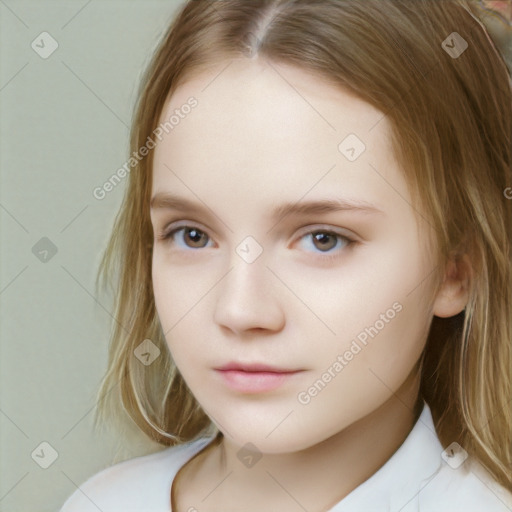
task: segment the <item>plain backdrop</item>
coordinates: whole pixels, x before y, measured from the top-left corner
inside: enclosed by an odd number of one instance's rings
[[[127,160],[129,127],[140,75],[182,0],[0,0],[0,167],[1,171],[0,216],[1,257],[0,283],[0,512],[55,512],[85,479],[111,464],[115,455],[113,434],[93,432],[95,396],[106,367],[111,318],[107,306],[96,298],[94,284],[99,261],[125,189],[122,182],[101,201],[92,196],[94,188],[103,184]],[[149,450],[143,439],[128,446],[126,454],[136,456]]]

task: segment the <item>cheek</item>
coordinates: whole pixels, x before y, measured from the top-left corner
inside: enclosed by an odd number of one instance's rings
[[[359,387],[370,395],[376,397],[386,397],[399,388],[420,357],[424,347],[433,313],[427,304],[431,285],[430,280],[426,278],[432,269],[421,262],[421,258],[417,251],[402,247],[402,251],[382,252],[379,262],[366,266],[367,272],[362,282],[355,279],[350,284],[353,290],[361,290],[356,307],[348,306],[350,315],[345,317],[347,323],[350,327],[350,335],[341,337],[340,342],[343,351],[358,352],[353,356],[346,354],[353,359],[346,368],[345,376],[351,387]],[[338,323],[340,330],[343,326]]]
[[[152,270],[152,281],[156,308],[164,332],[175,331],[184,320],[194,314],[194,311],[215,284],[216,280],[216,274],[208,269],[190,265],[179,265],[166,260],[164,256],[154,256]]]
[[[428,294],[427,286],[429,281],[427,277],[432,269],[423,257],[412,232],[408,238],[403,234],[386,237],[386,242],[370,244],[357,250],[348,258],[336,266],[324,269],[295,265],[280,265],[276,272],[301,301],[297,301],[291,294],[283,306],[287,312],[297,310],[296,302],[300,308],[301,314],[292,320],[310,328],[316,325],[318,333],[322,333],[339,345],[353,338],[377,322],[381,325],[380,316],[388,311],[392,321],[384,323],[387,327],[406,315],[395,314],[398,306],[392,307],[396,303],[408,309],[411,321],[416,324],[421,317],[429,314],[425,298]]]
[[[183,285],[183,283],[176,271],[171,271],[169,266],[166,268],[165,264],[160,264],[154,260],[152,272],[153,286],[155,305],[158,316],[167,344],[174,359],[175,359],[175,347],[181,345],[178,343],[180,332],[180,328],[186,318],[189,303],[191,298],[187,298],[187,290]]]
[[[156,310],[169,349],[174,361],[185,378],[196,368],[200,368],[203,361],[203,357],[209,347],[208,324],[207,319],[211,317],[213,287],[219,279],[212,270],[194,268],[190,265],[186,266],[174,265],[154,257],[152,271],[153,287]]]

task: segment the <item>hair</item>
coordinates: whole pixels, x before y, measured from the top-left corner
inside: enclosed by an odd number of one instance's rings
[[[132,122],[130,149],[135,152],[144,145],[155,129],[167,100],[183,82],[233,58],[260,56],[271,62],[293,65],[309,71],[378,108],[390,124],[392,150],[410,188],[415,205],[420,205],[435,231],[438,266],[435,274],[438,284],[442,283],[444,267],[452,259],[468,253],[471,262],[470,297],[464,312],[448,319],[433,317],[425,348],[420,393],[431,409],[439,438],[445,447],[455,440],[503,485],[512,486],[512,448],[511,259],[512,203],[505,192],[511,188],[512,104],[510,68],[478,18],[477,8],[468,0],[233,0],[211,1],[190,0],[183,5],[157,47],[143,77]],[[111,335],[108,367],[99,390],[96,423],[107,420],[122,422],[131,419],[144,434],[161,445],[170,446],[215,433],[221,435],[191,393],[172,360],[156,312],[151,277],[153,234],[149,211],[153,156],[151,152],[134,165],[107,247],[102,258],[97,279],[114,290],[115,321]],[[150,339],[162,352],[151,365],[142,365],[133,352],[145,339]],[[469,46],[458,58],[452,58],[441,45],[453,31],[461,35]]]

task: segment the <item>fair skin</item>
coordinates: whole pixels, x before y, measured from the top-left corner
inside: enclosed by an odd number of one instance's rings
[[[259,58],[233,60],[183,83],[170,98],[160,119],[164,121],[193,95],[199,103],[155,148],[152,195],[169,193],[195,203],[195,209],[151,208],[151,218],[156,238],[153,253],[153,285],[157,311],[172,357],[192,393],[225,437],[219,445],[206,450],[183,467],[174,483],[175,512],[196,508],[199,512],[281,510],[326,512],[381,467],[407,437],[418,415],[421,356],[433,315],[449,317],[463,310],[467,300],[467,282],[453,265],[438,288],[433,229],[414,207],[402,173],[391,152],[389,124],[382,114],[367,103],[305,71]],[[216,369],[230,361],[267,364],[298,371],[274,389],[260,391],[232,388]],[[331,199],[362,203],[374,209],[353,209],[272,217],[272,210],[277,206]],[[345,356],[342,371],[332,370],[339,355],[347,354],[356,337],[372,326],[378,331],[353,357]],[[350,162],[337,147],[352,132],[367,146],[358,158]],[[249,442],[263,455],[252,467],[245,466],[236,454]],[[241,257],[262,248],[261,253],[252,263]],[[318,392],[306,392],[321,378],[326,385]],[[157,235],[177,230],[166,241]],[[243,242],[250,235],[256,242]],[[331,368],[330,378],[323,376]]]

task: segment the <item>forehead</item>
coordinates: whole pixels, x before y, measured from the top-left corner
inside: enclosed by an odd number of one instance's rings
[[[271,203],[284,199],[295,201],[308,192],[336,191],[371,201],[396,201],[398,193],[408,196],[404,180],[392,155],[389,124],[383,113],[348,91],[328,83],[309,71],[260,59],[243,58],[227,61],[179,86],[161,112],[159,123],[165,123],[174,115],[172,126],[157,145],[154,158],[153,191],[179,189],[189,196],[191,192],[211,193],[243,201],[259,191]],[[191,98],[197,102],[193,109],[183,108]],[[387,180],[393,186],[382,187]]]

